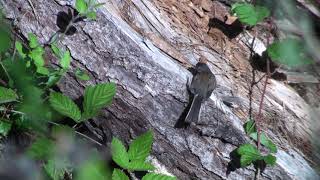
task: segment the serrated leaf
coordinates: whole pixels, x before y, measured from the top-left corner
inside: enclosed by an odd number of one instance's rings
[[[250,135],[252,133],[256,132],[256,128],[255,123],[253,120],[251,120],[247,121],[244,125],[244,127],[246,134]]]
[[[142,171],[155,170],[155,168],[151,163],[147,162],[146,162],[143,160],[131,160],[129,163],[128,167],[127,168],[128,170],[135,171]]]
[[[20,56],[24,59],[24,57],[25,59],[27,55],[23,52],[23,48],[22,44],[18,41],[15,42],[15,47]]]
[[[81,80],[86,81],[90,80],[90,78],[88,74],[87,74],[83,71],[78,68],[77,67],[75,74],[77,78]]]
[[[35,48],[39,46],[39,43],[37,38],[35,34],[31,33],[29,33],[28,36],[29,44],[30,48]]]
[[[113,138],[111,145],[111,149],[112,157],[113,161],[119,165],[121,167],[125,169],[128,167],[129,163],[129,156],[127,152],[125,147],[119,139],[115,138]]]
[[[275,62],[281,64],[291,67],[296,67],[313,63],[313,61],[307,56],[306,51],[306,47],[300,40],[291,38],[288,38],[281,41],[274,42],[274,43],[270,45],[267,49],[268,56]]]
[[[61,65],[63,69],[69,69],[71,60],[71,56],[70,51],[66,50],[68,51],[65,51],[60,61],[60,65]]]
[[[0,104],[2,103],[6,103],[16,101],[17,99],[17,95],[15,91],[11,89],[3,87],[0,86]]]
[[[268,155],[263,157],[263,161],[264,160],[266,164],[273,166],[276,164],[276,157],[270,154]]]
[[[151,132],[150,130],[145,133],[139,136],[130,144],[128,153],[129,155],[129,159],[132,160],[136,160],[145,161],[146,157],[149,156],[151,149],[153,141],[153,137],[152,130]]]
[[[231,10],[238,18],[240,22],[248,25],[253,26],[257,24],[259,22],[270,15],[270,11],[265,7],[260,6],[256,6],[256,7],[251,4],[245,3],[235,3],[234,5],[233,3]]]
[[[237,153],[241,156],[240,159],[240,163],[241,167],[244,167],[249,165],[253,162],[257,160],[263,159],[260,153],[256,147],[250,144],[243,144],[237,149]]]
[[[272,153],[276,153],[277,152],[277,148],[275,144],[267,137],[265,133],[261,133],[260,138],[260,143],[269,149]],[[252,134],[251,132],[250,137],[256,141],[257,141],[257,132],[253,133]]]
[[[29,156],[35,159],[41,159],[43,160],[48,159],[53,155],[54,151],[54,143],[53,141],[46,138],[42,138],[38,139],[28,148],[27,153]]]
[[[74,120],[79,123],[81,118],[81,113],[77,105],[68,97],[60,93],[54,92],[53,91],[50,95],[49,101],[52,108],[61,114],[70,118]]]
[[[81,14],[85,14],[85,13],[87,10],[88,9],[87,4],[85,0],[76,0],[76,10]]]
[[[161,174],[152,173],[148,173],[144,176],[143,176],[142,180],[177,180],[177,178],[172,176],[169,176]]]
[[[12,123],[7,120],[3,119],[0,119],[0,134],[4,136],[7,136],[11,129],[12,125]]]
[[[116,91],[116,87],[114,83],[102,83],[104,84],[100,84],[93,86],[89,86],[85,89],[84,98],[83,108],[84,112],[84,118],[87,119],[91,118],[97,115],[101,108],[102,108],[110,104],[112,104],[111,103]]]
[[[86,16],[90,19],[95,20],[96,20],[97,15],[96,12],[92,11],[90,12],[88,12]]]
[[[113,171],[112,178],[112,180],[129,180],[129,178],[124,172],[119,169],[115,168]]]

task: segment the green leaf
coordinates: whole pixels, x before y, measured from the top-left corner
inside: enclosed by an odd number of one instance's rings
[[[11,129],[12,125],[12,123],[4,119],[0,119],[0,134],[4,136],[7,136]]]
[[[20,56],[24,59],[25,57],[26,59],[26,55],[23,51],[23,47],[22,44],[18,41],[15,42],[15,47]]]
[[[261,6],[256,6],[256,7],[251,4],[245,3],[236,3],[232,5],[231,10],[239,19],[240,22],[248,25],[253,26],[255,25],[262,20],[270,15],[270,11],[265,7]]]
[[[111,145],[111,149],[112,157],[113,161],[121,167],[125,169],[128,167],[129,163],[129,156],[127,152],[125,147],[119,139],[115,138],[113,138]]]
[[[49,73],[49,69],[48,68],[39,66],[39,68],[38,66],[36,72],[43,75],[48,75]]]
[[[143,160],[134,160],[130,161],[128,166],[127,169],[133,171],[142,171],[155,170],[155,168],[151,163],[147,162],[146,162]]]
[[[153,141],[153,135],[151,129],[144,134],[138,137],[130,144],[128,153],[129,155],[129,159],[132,160],[136,160],[145,161],[146,157],[149,156],[151,149]]]
[[[288,38],[281,41],[277,41],[272,44],[267,48],[267,52],[269,56],[274,62],[285,65],[291,67],[296,67],[313,63],[313,61],[307,56],[306,51],[306,46],[300,40],[292,38]]]
[[[54,92],[53,91],[50,95],[49,101],[54,110],[55,110],[61,114],[66,116],[74,120],[79,123],[80,122],[81,114],[81,113],[77,105],[68,97],[60,93]]]
[[[84,1],[86,0],[76,0],[76,10],[81,14],[85,14],[88,8],[87,5],[88,4]]]
[[[276,153],[277,152],[277,148],[275,144],[267,137],[265,133],[261,133],[260,138],[260,143],[269,149],[272,153]],[[257,141],[257,132],[253,133],[252,134],[251,132],[250,137],[256,141]]]
[[[67,50],[63,55],[63,56],[60,61],[60,65],[61,65],[63,69],[69,69],[70,65],[71,59],[70,51]]]
[[[143,176],[142,180],[177,180],[177,178],[172,176],[169,176],[161,174],[152,173],[148,173],[144,176]]]
[[[240,161],[241,168],[249,165],[253,162],[257,160],[263,159],[260,153],[255,146],[254,146],[250,144],[243,144],[237,149],[237,153],[241,156]]]
[[[110,104],[112,104],[111,103],[116,91],[116,87],[114,83],[102,83],[104,84],[100,84],[93,86],[89,86],[85,89],[84,96],[83,111],[84,109],[84,118],[87,119],[91,118],[97,115],[101,108],[102,108]]]
[[[94,20],[96,20],[97,15],[96,12],[92,11],[90,12],[88,12],[87,15],[88,18]]]
[[[39,46],[40,45],[37,38],[35,34],[31,33],[29,33],[28,36],[29,44],[30,48],[35,48]]]
[[[11,45],[10,31],[8,31],[9,27],[2,22],[0,22],[0,53],[6,52],[10,47]]]
[[[87,74],[83,71],[78,68],[77,67],[75,74],[77,78],[81,80],[86,81],[90,80],[90,78],[88,74]]]
[[[105,166],[105,162],[100,160],[90,160],[82,164],[81,164],[80,168],[77,171],[76,178],[74,179],[79,180],[91,180],[89,179],[96,180],[107,180],[111,179],[111,173],[108,172],[109,169]]]
[[[119,169],[115,168],[113,171],[112,178],[112,180],[129,180],[129,178],[124,172]]]
[[[61,75],[59,74],[52,74],[54,75],[50,75],[47,82],[46,83],[47,87],[51,87],[57,83],[61,79]]]
[[[276,157],[270,154],[268,155],[263,157],[263,161],[264,160],[266,164],[273,166],[276,164]]]
[[[248,135],[252,133],[256,132],[256,128],[255,123],[253,120],[251,120],[247,121],[244,125],[244,128],[247,135],[248,133]]]
[[[40,138],[35,141],[27,151],[27,154],[31,157],[35,159],[43,160],[48,159],[53,156],[54,150],[54,143],[53,141],[46,138]]]
[[[57,166],[56,160],[52,159],[49,159],[47,163],[44,165],[44,169],[45,171],[52,180],[59,180],[63,179],[65,171],[66,170],[62,167],[58,165]]]
[[[17,95],[15,91],[14,90],[3,87],[0,86],[0,104],[2,103],[6,103],[16,101],[17,99]]]
[[[61,58],[62,53],[61,52],[57,45],[54,43],[52,45],[51,43],[51,48],[54,53],[56,56],[56,57]]]
[[[45,62],[43,58],[44,49],[43,48],[39,46],[39,47],[36,48],[31,51],[28,56],[32,59],[33,59],[34,64],[38,67],[41,67],[45,65]]]

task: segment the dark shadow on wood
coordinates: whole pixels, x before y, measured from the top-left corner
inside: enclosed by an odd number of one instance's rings
[[[229,25],[222,21],[216,18],[211,18],[208,25],[209,27],[208,33],[210,32],[211,28],[216,28],[220,30],[230,39],[232,39],[236,37],[243,31],[243,27],[241,23],[237,20],[231,24]]]

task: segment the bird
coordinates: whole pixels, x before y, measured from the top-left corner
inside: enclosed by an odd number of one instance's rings
[[[217,84],[215,76],[211,71],[207,64],[206,65],[207,60],[203,57],[202,56],[197,64],[196,63],[195,70],[195,74],[192,79],[191,84],[189,87],[189,91],[193,94],[193,100],[185,119],[185,123],[191,124],[192,122],[197,123],[199,118],[201,106],[203,102],[205,102],[211,95]]]

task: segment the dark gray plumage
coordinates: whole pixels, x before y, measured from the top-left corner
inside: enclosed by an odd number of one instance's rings
[[[195,68],[196,72],[196,73],[193,77],[191,84],[189,88],[190,92],[194,95],[192,103],[185,120],[186,123],[190,123],[193,122],[197,124],[200,113],[201,104],[209,98],[216,87],[216,79],[214,75],[209,68],[206,63],[202,62],[198,62]]]

